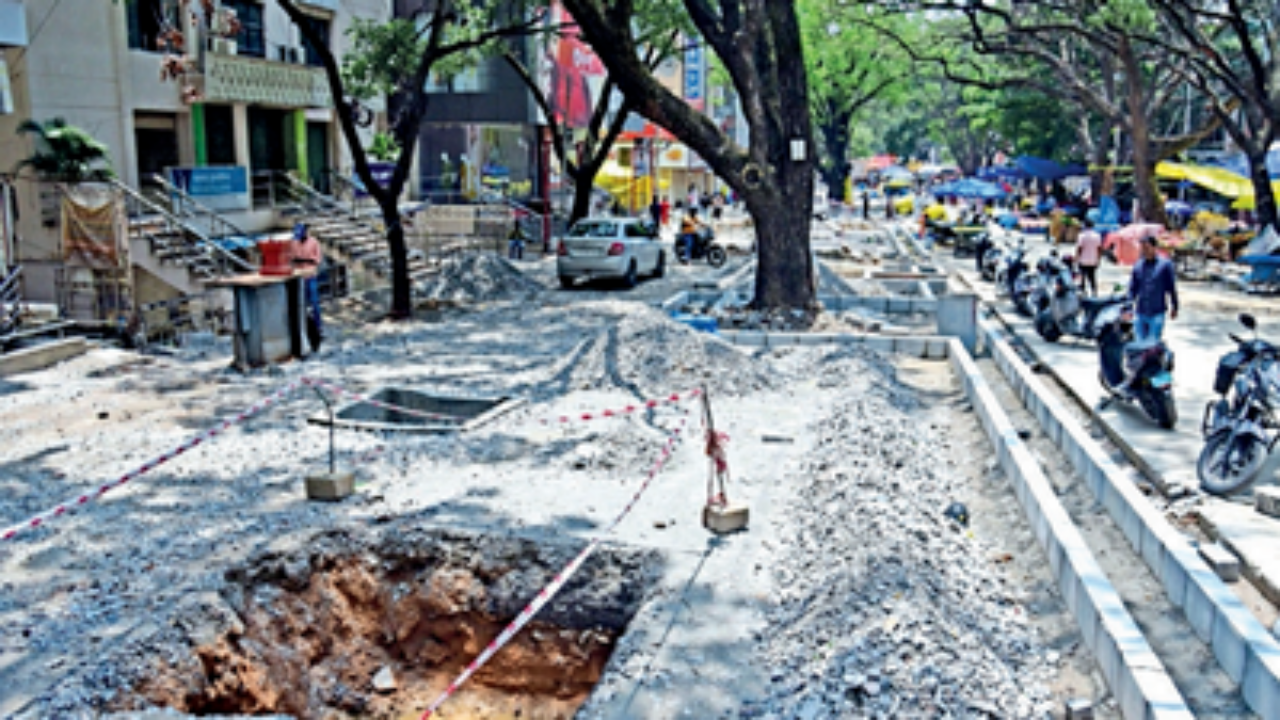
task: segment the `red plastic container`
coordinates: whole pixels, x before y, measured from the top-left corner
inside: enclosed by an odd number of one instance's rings
[[[262,261],[259,271],[260,275],[277,276],[291,275],[293,271],[292,262],[294,241],[290,239],[283,240],[268,240],[260,241],[257,246],[262,256]]]

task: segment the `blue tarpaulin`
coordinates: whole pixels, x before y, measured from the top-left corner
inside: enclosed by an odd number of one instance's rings
[[[971,178],[967,178],[955,182],[943,184],[932,189],[932,193],[936,196],[952,196],[964,198],[991,199],[1000,199],[1005,197],[1006,193],[999,187],[991,183]]]
[[[1073,163],[1069,164],[1060,164],[1052,160],[1027,156],[1020,156],[1015,161],[1016,166],[1032,178],[1045,181],[1054,181],[1069,177],[1087,175],[1089,171],[1085,166]]]
[[[224,250],[233,251],[243,249],[252,248],[256,246],[256,241],[250,238],[241,236],[226,236],[228,237],[217,238],[212,241]]]
[[[1210,163],[1210,165],[1222,168],[1248,179],[1251,175],[1248,158],[1241,153],[1222,160]],[[1280,179],[1280,150],[1272,150],[1267,154],[1266,164],[1270,178],[1274,180]]]
[[[986,167],[978,170],[977,175],[978,179],[989,181],[1012,180],[1019,180],[1029,178],[1028,174],[1024,171],[1017,167]]]

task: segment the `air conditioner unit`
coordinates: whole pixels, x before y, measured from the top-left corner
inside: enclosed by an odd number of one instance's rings
[[[215,54],[228,55],[237,55],[237,41],[232,39],[222,38],[213,38],[211,51]]]

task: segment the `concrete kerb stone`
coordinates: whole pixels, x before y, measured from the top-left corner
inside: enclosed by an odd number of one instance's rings
[[[1080,534],[1026,446],[1022,442],[972,358],[958,339],[951,339],[950,359],[994,446],[1041,545],[1050,560],[1067,603],[1099,663],[1112,692],[1120,699],[1123,716],[1133,720],[1194,717]]]
[[[761,348],[770,348],[794,346],[843,345],[859,344],[878,351],[900,353],[924,359],[943,360],[950,356],[950,338],[939,336],[885,336],[870,334],[838,333],[801,333],[725,330],[719,333],[719,337],[730,344],[746,347]]]
[[[1232,680],[1241,684],[1244,697],[1251,708],[1265,718],[1280,718],[1280,645],[1203,560],[1187,540],[1150,504],[1122,467],[1109,459],[1100,447],[1015,354],[1000,330],[984,322],[983,331],[1001,370],[1012,384],[1028,388],[1028,405],[1048,409],[1062,426],[1061,444],[1086,479],[1096,498],[1103,504],[1134,547],[1161,582],[1171,602],[1181,608],[1197,635],[1210,644],[1220,665]]]
[[[87,352],[91,348],[83,337],[73,337],[65,339],[37,345],[3,354],[0,358],[0,377],[41,370]]]

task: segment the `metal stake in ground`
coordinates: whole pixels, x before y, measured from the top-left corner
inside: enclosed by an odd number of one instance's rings
[[[705,451],[710,461],[707,488],[707,501],[703,511],[703,525],[709,530],[718,534],[724,534],[743,529],[747,526],[749,515],[748,507],[740,504],[730,504],[726,492],[725,487],[729,472],[726,446],[729,438],[727,434],[716,430],[708,390],[704,387],[701,392],[705,433]]]
[[[335,463],[335,429],[336,425],[332,404],[322,390],[314,384],[308,383],[307,386],[311,388],[324,404],[329,416],[329,436],[328,473],[308,475],[305,480],[306,492],[309,499],[332,501],[340,500],[353,494],[355,487],[353,472],[337,473]]]
[[[328,426],[329,430],[329,475],[335,475],[335,417],[332,404],[325,394],[317,387],[313,385],[308,385],[324,404],[329,418]]]

